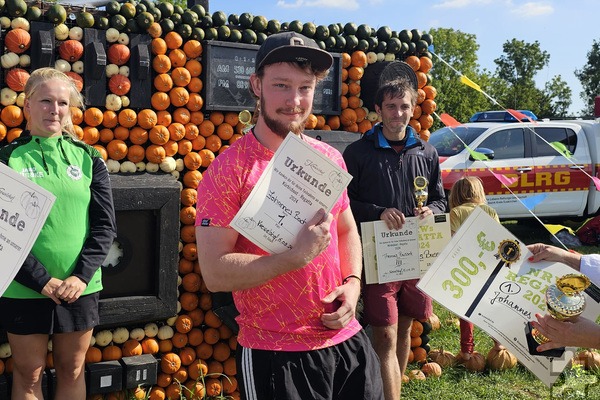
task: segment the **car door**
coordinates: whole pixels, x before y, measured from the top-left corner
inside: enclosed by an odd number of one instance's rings
[[[509,123],[493,130],[478,143],[473,143],[478,151],[483,152],[493,150],[493,158],[486,161],[473,161],[469,169],[481,171],[477,174],[483,181],[488,204],[497,210],[501,218],[510,218],[531,216],[528,210],[518,199],[522,200],[535,195],[535,175],[534,161],[531,154],[531,141],[525,131],[524,124],[513,124]],[[518,178],[514,183],[505,185],[493,174],[505,176],[510,179]]]
[[[532,126],[530,131],[532,136],[535,174],[535,185],[537,193],[546,193],[546,198],[535,206],[534,211],[537,216],[555,216],[560,209],[560,215],[577,215],[583,213],[587,203],[591,170],[592,165],[586,138],[580,125],[563,123],[557,126]],[[556,148],[568,151],[567,156],[560,153]],[[547,143],[553,143],[554,147]]]

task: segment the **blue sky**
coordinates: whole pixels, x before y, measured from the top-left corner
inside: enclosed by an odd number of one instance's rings
[[[494,72],[496,66],[493,60],[502,55],[502,44],[514,38],[530,43],[538,41],[542,50],[550,54],[550,64],[535,77],[540,89],[555,75],[561,75],[572,90],[572,105],[570,111],[576,115],[584,107],[580,96],[581,86],[574,74],[575,69],[582,69],[587,61],[587,54],[591,49],[594,40],[600,41],[600,0],[590,0],[567,1],[561,0],[524,1],[510,0],[339,0],[254,0],[209,0],[210,12],[222,11],[227,14],[247,12],[283,22],[297,20],[322,24],[354,22],[358,24],[365,23],[375,28],[386,25],[397,31],[416,28],[422,31],[440,27],[449,28],[476,35],[480,48],[478,56],[480,66]],[[451,114],[452,110],[440,110]]]

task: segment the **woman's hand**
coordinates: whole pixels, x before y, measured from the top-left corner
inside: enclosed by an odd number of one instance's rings
[[[64,280],[60,286],[54,291],[54,295],[59,299],[67,302],[72,303],[78,299],[87,287],[87,284],[85,283],[79,278],[75,276],[70,276]]]
[[[60,286],[63,282],[62,280],[55,278],[51,278],[41,291],[41,294],[48,297],[53,300],[56,304],[60,304],[60,300],[54,293]]]

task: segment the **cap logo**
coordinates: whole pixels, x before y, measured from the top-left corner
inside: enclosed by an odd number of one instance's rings
[[[293,46],[304,46],[304,42],[302,38],[296,37],[291,37],[290,40],[290,45]]]

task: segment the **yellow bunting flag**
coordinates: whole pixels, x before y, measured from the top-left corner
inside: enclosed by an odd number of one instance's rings
[[[474,82],[465,76],[461,74],[460,79],[461,83],[462,83],[476,90],[481,92],[482,91],[479,85],[478,85]]]

